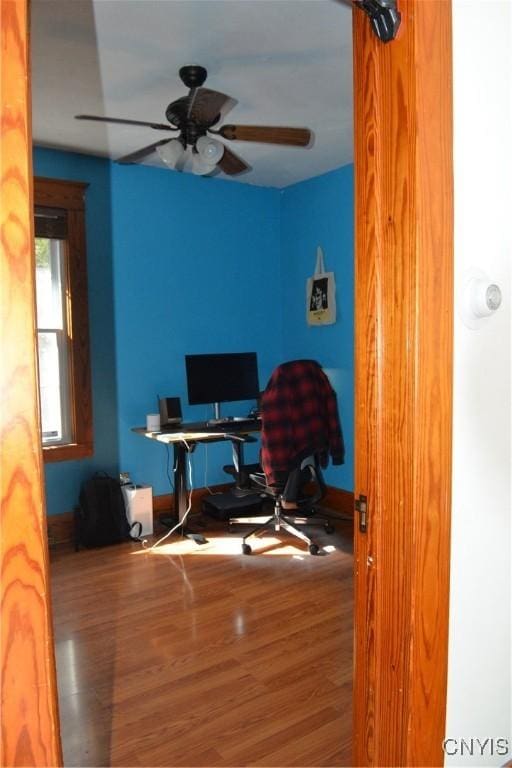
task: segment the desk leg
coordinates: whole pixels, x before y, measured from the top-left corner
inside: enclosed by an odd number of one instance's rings
[[[175,468],[174,479],[174,513],[178,521],[181,523],[186,512],[187,506],[187,489],[186,466],[187,449],[185,445],[181,443],[174,443],[174,464]]]
[[[164,514],[160,516],[160,521],[166,528],[174,528],[178,522],[182,523],[187,507],[187,479],[186,475],[187,453],[187,448],[182,442],[173,444],[174,457],[173,455],[174,478],[173,509],[171,515]],[[182,529],[180,533],[185,533]]]
[[[189,528],[188,524],[183,522],[188,505],[187,482],[187,459],[188,449],[185,444],[180,442],[174,444],[174,458],[175,464],[174,487],[174,513],[181,525],[181,533],[194,541],[199,545],[207,543],[207,539],[200,533],[195,533]]]

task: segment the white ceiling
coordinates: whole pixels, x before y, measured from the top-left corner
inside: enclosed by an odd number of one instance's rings
[[[164,122],[166,105],[188,92],[177,73],[184,64],[202,64],[209,72],[205,86],[232,96],[238,102],[225,118],[227,123],[306,126],[314,132],[313,146],[307,149],[242,142],[225,142],[253,168],[247,173],[233,178],[240,182],[281,188],[352,162],[352,31],[350,6],[341,0],[32,0],[33,134],[35,144],[103,156],[115,159],[171,135],[143,127],[110,125],[73,120],[80,113]],[[146,162],[157,166],[161,162],[155,153]]]

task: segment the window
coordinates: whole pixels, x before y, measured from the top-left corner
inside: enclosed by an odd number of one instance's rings
[[[45,462],[80,458],[91,455],[93,450],[92,429],[92,409],[88,317],[84,195],[87,184],[75,182],[36,178],[34,182],[36,298],[40,404],[43,453]]]
[[[70,413],[70,390],[67,317],[66,308],[66,273],[65,240],[48,237],[36,237],[35,243],[36,257],[36,280],[40,402],[43,446],[55,444],[69,444],[72,440]],[[47,216],[52,209],[40,209],[35,218]]]

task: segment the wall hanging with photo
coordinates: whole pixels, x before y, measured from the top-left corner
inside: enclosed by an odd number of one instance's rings
[[[314,275],[307,280],[306,289],[306,318],[309,325],[326,325],[335,323],[336,319],[336,310],[335,283],[334,272],[325,272],[324,257],[322,249],[319,245],[317,249],[317,255]]]

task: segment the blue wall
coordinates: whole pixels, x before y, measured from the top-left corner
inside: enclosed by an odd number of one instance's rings
[[[112,269],[111,185],[111,163],[105,159],[76,154],[38,148],[34,152],[34,175],[80,181],[90,183],[86,195],[86,234],[88,269],[90,333],[93,401],[94,455],[90,458],[77,461],[67,461],[45,464],[45,471],[47,511],[51,514],[69,511],[76,505],[81,482],[97,469],[102,469],[114,474],[118,472],[117,413],[114,322],[114,301]]]
[[[113,166],[112,171],[113,255],[116,303],[117,372],[120,467],[136,481],[150,483],[157,494],[170,491],[164,468],[166,459],[162,446],[132,433],[130,427],[144,424],[146,414],[157,411],[157,396],[180,396],[185,416],[197,421],[213,415],[208,406],[187,406],[184,354],[256,350],[262,387],[281,357],[280,258],[279,191],[141,166]],[[213,484],[229,480],[220,467],[230,461],[230,447],[224,443],[209,446],[206,483]],[[205,445],[199,445],[194,454],[194,487],[205,485]],[[224,415],[246,414],[251,404],[225,404]]]
[[[275,365],[289,358],[314,357],[325,367],[338,393],[347,450],[346,465],[326,470],[328,483],[348,490],[353,488],[353,188],[351,165],[281,191],[141,166],[118,166],[100,158],[37,148],[34,155],[35,175],[87,181],[87,234],[95,451],[91,459],[45,465],[48,514],[69,511],[76,503],[81,481],[97,469],[129,471],[135,481],[152,483],[156,495],[170,490],[166,474],[167,455],[162,447],[131,433],[131,426],[144,424],[146,414],[157,410],[157,395],[180,396],[185,416],[198,421],[211,414],[206,406],[187,406],[184,354],[228,351],[257,351],[262,389]],[[327,268],[336,272],[338,315],[336,325],[311,329],[305,322],[305,281],[313,271],[317,244],[323,246]],[[194,487],[227,481],[220,467],[231,459],[228,444],[199,446],[193,455]],[[225,404],[223,414],[243,414],[251,404]],[[256,457],[255,449],[246,451],[248,461]]]
[[[354,337],[353,318],[354,249],[353,242],[353,166],[349,165],[326,174],[286,188],[282,191],[281,214],[281,263],[283,287],[283,350],[285,359],[315,358],[325,369],[337,394],[346,447],[345,465],[339,467],[329,467],[324,474],[328,484],[348,490],[353,490],[353,341]],[[334,325],[314,327],[306,325],[305,313],[306,299],[305,291],[306,281],[314,272],[318,244],[323,248],[326,270],[335,272],[336,288],[337,319]]]

